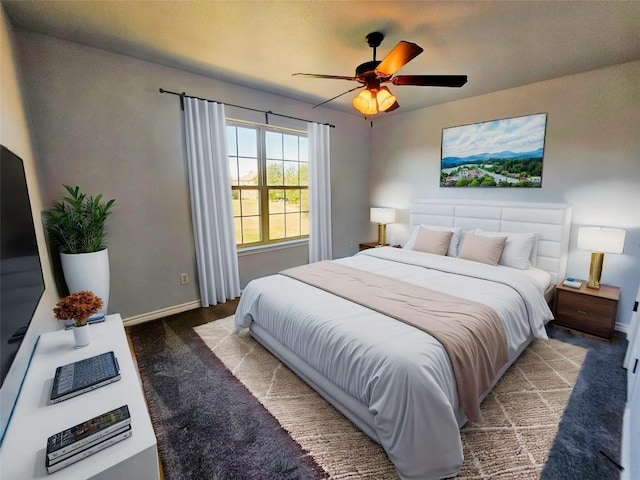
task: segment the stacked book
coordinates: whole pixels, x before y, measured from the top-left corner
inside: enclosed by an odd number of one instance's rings
[[[46,450],[46,467],[48,473],[52,473],[76,462],[127,438],[132,435],[130,414],[127,404],[88,420],[49,437]]]

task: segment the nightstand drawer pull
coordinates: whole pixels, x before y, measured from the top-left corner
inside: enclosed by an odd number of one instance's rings
[[[577,313],[583,315],[589,315],[593,316],[595,315],[594,313],[582,310],[577,310]]]

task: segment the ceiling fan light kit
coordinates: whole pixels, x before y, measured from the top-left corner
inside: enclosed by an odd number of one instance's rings
[[[363,63],[356,67],[355,76],[346,76],[300,73],[292,74],[317,78],[347,80],[360,82],[364,89],[352,101],[353,106],[361,113],[366,116],[371,116],[381,112],[389,112],[395,110],[399,107],[396,96],[385,86],[380,87],[381,83],[391,82],[395,85],[454,87],[462,87],[467,81],[467,75],[408,75],[392,77],[395,73],[407,63],[421,53],[423,49],[414,43],[401,41],[392,49],[382,61],[376,61],[376,50],[384,38],[384,34],[380,32],[372,32],[366,36],[367,43],[373,50],[373,60]],[[351,89],[316,106],[324,104],[354,90]]]
[[[360,92],[353,100],[353,106],[365,116],[369,116],[386,111],[396,104],[396,96],[392,94],[387,87],[381,87],[377,92],[372,89],[367,89]]]

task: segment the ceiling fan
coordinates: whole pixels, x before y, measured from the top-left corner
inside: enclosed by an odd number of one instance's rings
[[[411,42],[401,41],[380,61],[376,60],[376,50],[384,38],[384,34],[380,32],[371,32],[366,37],[368,44],[373,50],[373,60],[364,63],[356,67],[355,76],[347,76],[301,73],[294,73],[293,76],[305,76],[315,78],[336,79],[356,81],[362,84],[315,106],[315,107],[325,104],[345,94],[358,89],[365,88],[353,100],[353,106],[365,116],[371,116],[381,112],[389,112],[395,110],[399,107],[396,97],[386,86],[381,86],[382,83],[390,83],[400,86],[404,85],[419,86],[450,87],[462,87],[467,81],[467,75],[403,75],[393,76],[397,71],[423,51],[421,47]]]

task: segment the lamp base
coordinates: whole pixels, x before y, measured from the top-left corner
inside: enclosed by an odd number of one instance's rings
[[[590,269],[589,274],[589,278],[586,287],[593,289],[599,289],[603,263],[604,256],[604,252],[592,252],[591,257]]]
[[[385,245],[386,243],[386,225],[384,224],[379,224],[378,227],[378,244],[381,245]]]

